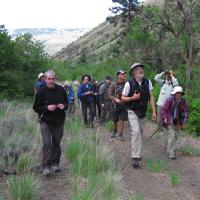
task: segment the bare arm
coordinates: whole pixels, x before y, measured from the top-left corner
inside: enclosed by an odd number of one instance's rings
[[[155,121],[156,119],[156,115],[155,102],[154,97],[151,91],[150,94],[150,102],[152,113],[152,120]]]

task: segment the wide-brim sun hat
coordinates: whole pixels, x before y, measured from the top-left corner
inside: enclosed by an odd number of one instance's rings
[[[177,92],[182,93],[183,96],[185,93],[184,91],[183,93],[183,88],[180,86],[176,86],[172,89],[174,90],[170,93],[173,95],[177,93]]]
[[[132,74],[132,72],[135,68],[140,67],[144,68],[145,66],[142,64],[138,63],[134,63],[131,67],[130,72],[129,70],[129,74]]]
[[[43,73],[39,73],[38,76],[38,80],[43,76],[45,75]]]

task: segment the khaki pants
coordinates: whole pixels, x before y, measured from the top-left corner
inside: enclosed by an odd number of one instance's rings
[[[130,110],[128,110],[128,117],[130,122],[132,133],[131,143],[132,147],[132,158],[141,158],[142,142],[143,131],[145,123],[145,118],[138,118],[134,111]]]
[[[167,128],[167,131],[166,129],[168,138],[167,141],[168,139],[167,146],[167,153],[168,155],[173,157],[177,155],[175,155],[176,153],[176,145],[177,137],[179,130],[180,129],[178,129],[174,126],[173,125],[169,125]]]

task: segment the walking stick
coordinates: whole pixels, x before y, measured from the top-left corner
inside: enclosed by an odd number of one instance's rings
[[[158,129],[148,138],[150,139],[163,127],[159,126]]]

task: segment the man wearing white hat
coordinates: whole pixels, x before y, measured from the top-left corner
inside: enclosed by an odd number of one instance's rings
[[[35,85],[35,95],[41,88],[45,87],[46,83],[45,82],[45,75],[43,73],[39,73],[38,75],[38,79]]]
[[[187,103],[183,97],[184,93],[182,87],[180,86],[176,86],[171,93],[172,95],[168,98],[167,99],[161,111],[160,116],[161,119],[164,127],[167,131],[168,137],[167,151],[168,157],[172,159],[176,159],[176,147],[177,135],[180,129],[184,128],[188,120],[189,115]]]
[[[134,76],[132,80],[126,82],[124,89],[122,93],[122,102],[126,103],[128,106],[128,116],[130,123],[132,131],[132,166],[137,169],[140,165],[141,156],[142,144],[142,140],[143,130],[145,123],[145,118],[149,100],[151,102],[150,103],[152,111],[152,120],[156,120],[156,113],[154,99],[152,92],[153,87],[151,81],[145,78],[144,77],[144,69],[143,71],[144,66],[139,63],[135,63],[131,66],[130,75]]]

